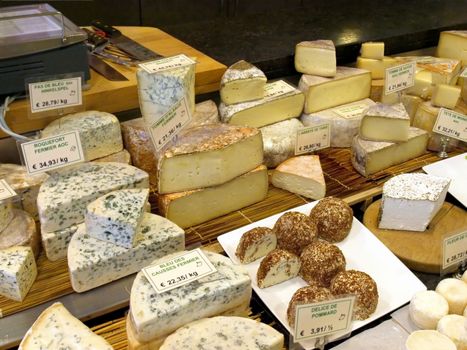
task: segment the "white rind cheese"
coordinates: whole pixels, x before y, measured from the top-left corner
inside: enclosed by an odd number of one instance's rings
[[[92,237],[118,245],[127,248],[133,247],[139,227],[143,218],[143,213],[148,200],[149,193],[149,189],[125,189],[111,192],[95,200],[88,205],[85,217],[85,221],[87,233]]]
[[[73,225],[67,228],[51,232],[41,231],[42,242],[42,246],[45,252],[47,259],[51,261],[55,261],[67,257],[68,245],[74,233],[77,231],[78,227],[77,225]]]
[[[364,42],[366,43],[362,43],[361,50],[361,57],[365,58],[374,59],[383,59],[384,55],[385,46],[384,42]]]
[[[454,58],[452,59],[462,60],[464,56],[463,57],[463,53],[467,48],[467,31],[452,30],[450,31],[444,31],[440,33],[439,41],[437,48],[436,56],[441,57]]]
[[[121,278],[134,273],[148,265],[155,259],[183,250],[185,246],[184,231],[168,220],[157,215],[145,213],[137,235],[134,247],[127,249],[108,242],[96,239],[87,234],[85,224],[79,225],[68,246],[68,265],[70,273],[71,285],[76,292],[83,292]]]
[[[406,342],[405,347],[406,350],[457,350],[456,345],[446,336],[434,330],[420,330],[414,332],[410,334]]]
[[[227,258],[216,253],[204,252],[217,271],[217,272],[193,282],[160,294],[155,291],[142,272],[138,273],[132,286],[130,299],[131,321],[135,334],[136,339],[141,342],[147,342],[164,337],[187,323],[206,317],[214,316],[243,304],[251,298],[251,281],[245,269],[241,266],[235,265]],[[172,255],[154,262],[158,264],[177,255]]]
[[[241,60],[228,67],[222,76],[220,84],[220,96],[223,103],[228,105],[262,99],[264,96],[264,89],[267,79],[264,73],[257,67],[243,60]]]
[[[465,316],[455,315],[446,315],[439,321],[437,327],[437,331],[449,337],[456,345],[458,350],[467,350],[467,319]]]
[[[13,209],[14,216],[10,223],[0,234],[0,250],[16,246],[26,246],[31,247],[36,258],[38,257],[40,250],[40,235],[36,228],[36,223],[30,214],[20,209]]]
[[[14,216],[13,207],[12,203],[10,199],[5,199],[7,200],[0,201],[0,233],[2,233],[10,223]]]
[[[119,152],[123,149],[122,139],[119,121],[115,116],[109,113],[96,111],[87,111],[78,113],[67,115],[52,122],[41,132],[41,137],[43,138],[72,131],[79,131],[79,133],[85,159],[89,161],[110,155],[114,153]]]
[[[299,116],[302,111],[305,98],[303,93],[282,80],[266,84],[264,91],[264,98],[260,100],[229,105],[222,103],[218,106],[222,122],[236,125],[240,125],[252,127],[261,127]]]
[[[390,179],[384,184],[381,208],[381,216],[379,224],[379,229],[388,229],[418,231],[425,231],[428,225],[440,209],[444,202],[451,179],[424,174],[414,173],[412,174],[404,174],[398,175]]]
[[[113,190],[129,188],[147,188],[149,185],[147,173],[132,166],[119,163],[86,163],[75,166],[69,167],[56,172],[43,183],[38,194],[37,203],[41,225],[41,230],[45,232],[52,232],[67,228],[73,225],[84,221],[84,215],[88,204],[99,197]]]
[[[455,314],[462,315],[467,305],[467,284],[461,280],[454,278],[446,278],[439,282],[435,290],[435,291],[443,296],[447,301],[449,305],[449,314]]]
[[[410,123],[410,118],[403,104],[399,103],[394,105],[389,105],[378,103],[369,107],[369,108],[361,122],[359,134],[362,139],[373,141],[398,142],[404,142],[408,140]]]
[[[93,333],[89,328],[76,318],[60,303],[56,302],[43,311],[26,334],[19,346],[19,350],[56,350],[60,349],[75,350],[112,350],[113,348],[104,338]]]
[[[336,75],[336,53],[334,43],[330,40],[317,40],[313,41],[304,41],[297,44],[295,50],[294,62],[296,71],[301,73],[321,76],[326,77],[332,77]]]
[[[421,291],[415,294],[412,298],[409,305],[409,313],[410,317],[415,324],[417,326],[422,329],[436,329],[439,320],[448,314],[449,310],[449,306],[447,300],[441,295],[431,290],[429,291]]]
[[[0,251],[0,294],[10,299],[20,302],[25,298],[37,276],[37,269],[32,249],[29,247],[15,246]]]
[[[203,319],[190,323],[179,329],[165,340],[160,350],[201,349],[213,349],[222,350],[236,349],[281,350],[283,347],[284,339],[283,335],[270,326],[251,319],[240,317],[231,317],[220,316],[216,317]]]

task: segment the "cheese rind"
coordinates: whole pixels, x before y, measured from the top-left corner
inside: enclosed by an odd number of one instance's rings
[[[405,62],[416,61],[417,71],[421,70],[425,70],[431,74],[431,81],[433,85],[440,84],[444,84],[455,85],[457,78],[459,72],[461,68],[461,62],[457,59],[447,58],[443,57],[421,56],[406,56],[402,57],[395,57],[396,60],[400,62]],[[414,83],[417,84],[417,81]]]
[[[434,106],[443,107],[451,109],[455,108],[458,100],[461,94],[461,90],[460,87],[443,84],[439,84],[434,87],[431,102]]]
[[[78,227],[77,225],[73,225],[67,228],[51,232],[41,231],[42,242],[42,246],[46,254],[48,260],[55,261],[67,257],[67,252],[69,243],[73,234],[77,231]]]
[[[456,350],[456,346],[448,337],[444,335],[439,332],[432,330],[420,330],[414,332],[410,334],[405,344],[406,350]]]
[[[406,94],[402,94],[401,97],[401,101],[405,108],[410,118],[410,125],[412,126],[418,108],[423,101],[419,96],[408,95]]]
[[[2,233],[10,223],[14,216],[13,207],[11,200],[7,199],[7,200],[0,201],[0,233]]]
[[[32,249],[29,247],[16,246],[6,249],[0,250],[0,294],[10,299],[20,302],[25,298],[37,276],[37,269]]]
[[[84,221],[84,215],[88,204],[99,197],[109,192],[117,189],[134,188],[148,188],[148,173],[129,165],[118,163],[84,163],[76,166],[72,166],[56,172],[43,183],[38,194],[37,203],[41,225],[41,231],[48,232],[56,231],[67,228],[73,225]]]
[[[457,350],[467,350],[467,329],[466,325],[467,323],[467,319],[465,316],[455,315],[447,315],[440,319],[437,325],[437,331],[449,337],[455,344],[457,346]]]
[[[242,266],[235,265],[226,257],[205,251],[206,256],[215,267],[217,272],[193,282],[160,294],[155,291],[142,272],[138,273],[132,286],[130,299],[131,323],[134,328],[136,340],[143,342],[148,342],[155,339],[164,337],[187,323],[201,318],[214,316],[243,304],[245,300],[249,300],[251,296],[251,281],[247,273]],[[177,256],[175,254],[158,260],[153,263],[158,264]]]
[[[436,56],[441,57],[453,58],[459,60],[463,60],[463,51],[467,50],[467,31],[450,30],[452,31],[444,31],[440,33],[439,41],[437,48]]]
[[[436,329],[439,320],[448,314],[449,310],[449,306],[448,303],[444,297],[434,291],[420,291],[413,296],[409,305],[409,314],[412,321],[421,329]]]
[[[467,284],[461,280],[453,278],[446,278],[441,281],[437,284],[435,291],[443,296],[447,301],[449,305],[449,314],[455,314],[462,315],[464,310],[467,305]]]
[[[86,350],[90,349],[99,350],[113,350],[112,346],[102,337],[95,334],[86,326],[69,312],[60,302],[56,302],[43,311],[27,332],[19,346],[20,350],[64,349],[71,350]]]
[[[299,84],[299,89],[304,93],[306,98],[304,110],[307,114],[338,106],[348,103],[368,98],[370,94],[371,82],[371,74],[369,71],[350,67],[337,67],[336,77],[330,78],[321,77],[313,75],[302,75]]]
[[[384,42],[363,42],[361,48],[361,57],[365,58],[374,59],[383,59],[384,57],[384,51],[385,47]]]
[[[165,340],[160,350],[173,350],[202,348],[205,349],[247,349],[278,350],[282,349],[284,341],[284,336],[273,328],[263,323],[251,319],[240,317],[231,317],[219,316],[217,317],[203,319],[190,323],[179,329]]]
[[[397,64],[397,62],[394,58],[390,57],[384,57],[381,59],[375,59],[367,58],[359,56],[357,59],[356,67],[358,68],[367,70],[371,72],[372,79],[385,79],[385,70],[388,68]]]
[[[316,40],[314,41],[304,41],[297,44],[295,50],[294,62],[296,71],[301,73],[329,77],[333,77],[336,73],[336,55],[334,43],[330,40]]]
[[[0,250],[12,247],[13,246],[27,246],[31,247],[35,257],[38,257],[40,250],[40,235],[36,228],[36,223],[30,214],[20,209],[13,209],[13,213],[14,215],[8,226],[0,233]]]
[[[267,195],[268,187],[268,176],[267,169],[263,164],[253,170],[237,177],[223,184],[215,186],[189,191],[159,195],[158,199],[160,213],[181,227],[184,228],[196,225],[209,220],[229,213],[265,199]]]
[[[131,165],[131,156],[129,152],[125,149],[122,150],[122,151],[115,153],[109,155],[101,158],[95,159],[94,162],[114,162],[127,164]]]
[[[407,141],[409,132],[410,118],[405,109],[404,105],[401,103],[394,105],[389,105],[378,103],[370,107],[361,121],[359,135],[363,139],[373,141],[400,142]]]
[[[173,223],[166,219],[154,214],[144,213],[143,220],[139,228],[134,247],[127,249],[108,242],[95,239],[86,233],[86,228],[84,224],[79,225],[68,246],[68,265],[70,272],[71,285],[76,292],[83,292],[121,278],[134,273],[149,265],[153,260],[175,252],[182,251],[185,247],[184,231]]]
[[[115,116],[109,113],[96,111],[87,111],[79,113],[70,114],[52,122],[41,131],[41,137],[43,138],[72,131],[79,131],[83,152],[86,160],[88,161],[107,156],[114,153],[119,152],[123,149],[122,139],[119,121]]]

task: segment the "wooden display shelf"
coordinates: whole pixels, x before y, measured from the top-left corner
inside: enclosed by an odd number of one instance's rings
[[[117,27],[123,34],[162,55],[167,56],[177,55],[182,53],[196,59],[195,92],[199,94],[217,91],[221,77],[225,70],[226,66],[157,28],[147,27]],[[90,88],[83,92],[84,105],[86,110],[98,110],[113,113],[139,108],[135,67],[127,67],[107,62],[127,77],[129,81],[109,81],[91,69],[91,78],[88,82]],[[14,132],[21,133],[42,129],[57,117],[52,117],[40,119],[29,119],[27,101],[23,99],[12,103],[6,117],[7,123]],[[7,137],[4,133],[0,131],[0,138]]]

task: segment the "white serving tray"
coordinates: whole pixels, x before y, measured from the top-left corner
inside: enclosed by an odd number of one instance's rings
[[[446,159],[424,166],[423,169],[426,173],[437,176],[450,178],[451,182],[448,191],[465,206],[467,206],[467,152],[451,158]]]
[[[377,283],[379,295],[379,302],[375,313],[369,318],[363,321],[352,321],[352,331],[358,329],[407,303],[417,291],[426,290],[425,285],[387,248],[361,223],[354,218],[349,236],[343,241],[337,244],[346,257],[347,269],[354,269],[363,271],[369,274]],[[298,277],[268,288],[260,289],[256,282],[256,275],[261,259],[251,263],[243,265],[247,270],[252,280],[253,289],[275,316],[290,333],[292,331],[287,322],[286,311],[291,297],[298,288],[306,286],[306,282]],[[220,244],[233,262],[240,265],[240,262],[235,255],[236,248],[243,233],[255,227],[264,226],[272,228],[276,221],[284,212],[283,212],[232,231],[218,237]],[[318,202],[314,202],[289,210],[309,214],[310,210]],[[300,343],[306,349],[314,349],[314,340]],[[329,338],[330,341],[335,340],[338,336]]]

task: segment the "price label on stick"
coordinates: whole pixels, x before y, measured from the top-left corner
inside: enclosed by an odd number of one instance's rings
[[[295,155],[299,155],[307,153],[321,149],[326,148],[330,146],[330,124],[323,124],[312,126],[304,127],[297,130],[296,144],[295,151]]]
[[[451,267],[459,264],[467,259],[467,231],[460,233],[443,239],[442,244],[442,266],[443,270],[447,269]]]
[[[16,193],[9,185],[6,181],[7,180],[2,179],[1,181],[0,179],[0,201],[13,197],[17,195]]]
[[[177,256],[160,264],[152,265],[142,269],[143,273],[156,291],[159,294],[179,287],[216,272],[216,269],[200,249],[196,249],[189,252],[184,253]]]
[[[81,88],[82,82],[82,77],[72,77],[74,78],[69,78],[35,82],[27,84],[29,92],[31,113],[43,112],[55,109],[62,109],[67,107],[78,106],[82,104],[82,92]]]
[[[435,124],[433,128],[433,132],[434,132],[463,141],[467,141],[467,116],[457,112],[444,108],[440,108]]]
[[[139,67],[143,69],[149,73],[154,73],[172,69],[178,68],[189,65],[196,64],[196,62],[190,58],[183,54],[178,55],[146,62],[139,64]]]
[[[388,68],[385,71],[385,95],[386,95],[406,89],[414,85],[415,79],[416,62],[410,62]]]

